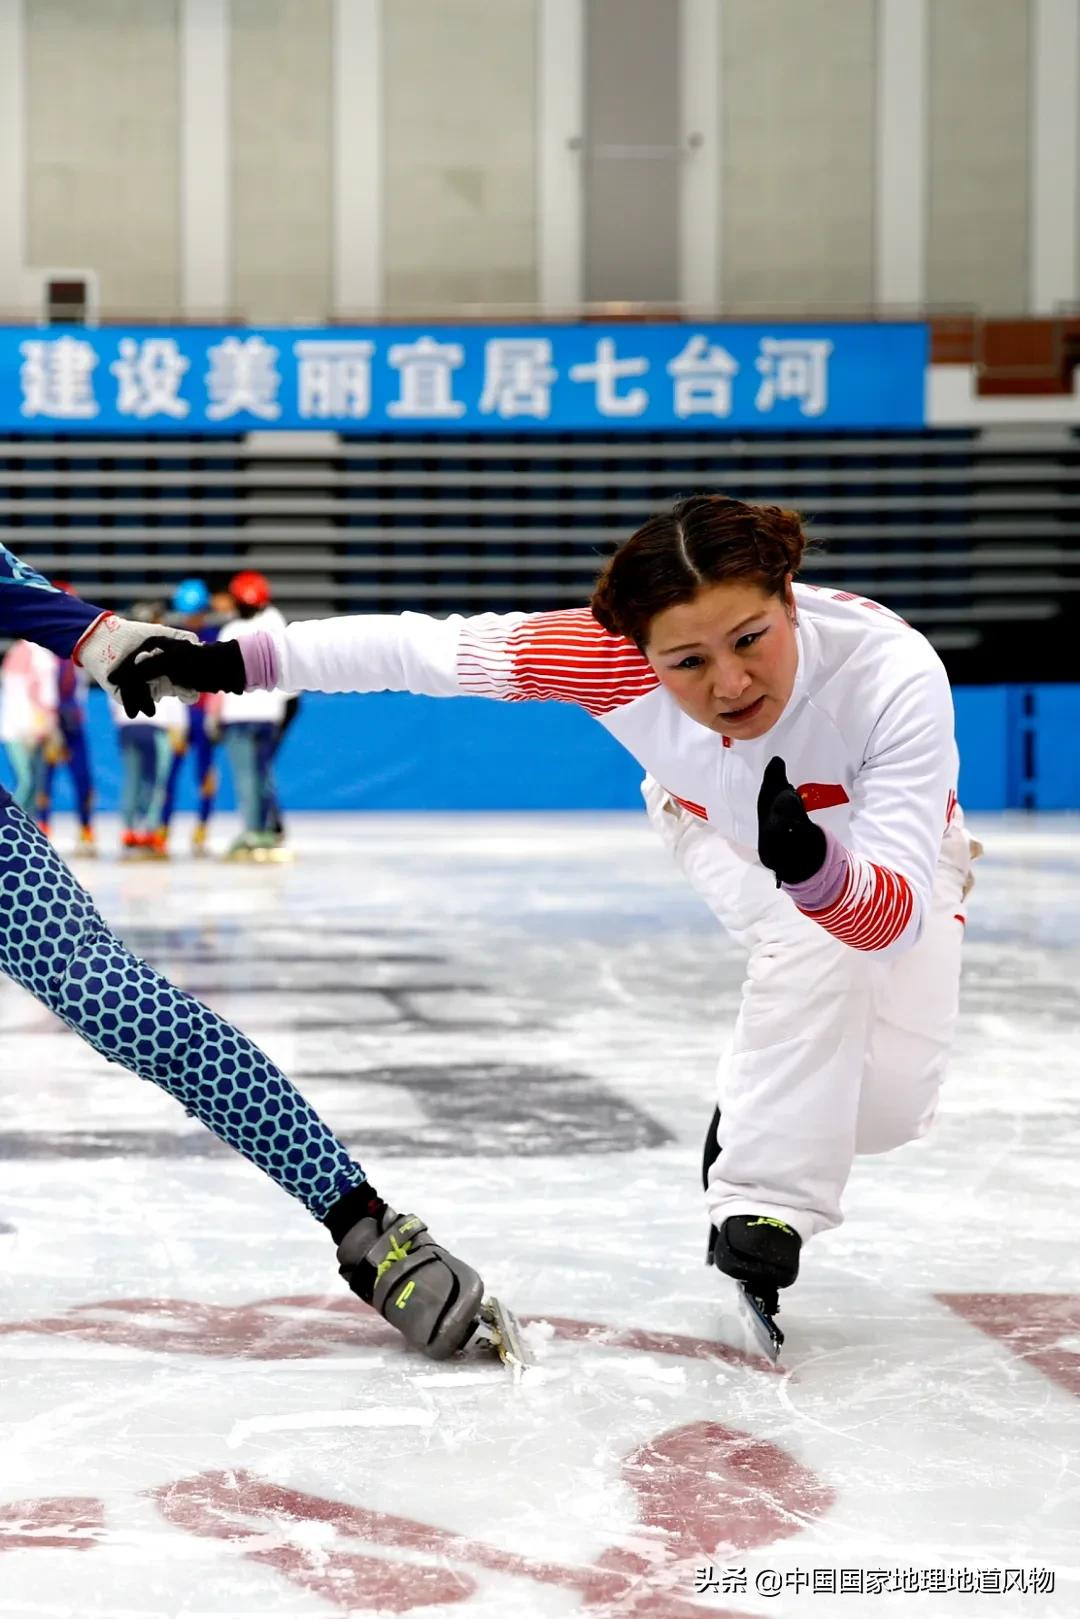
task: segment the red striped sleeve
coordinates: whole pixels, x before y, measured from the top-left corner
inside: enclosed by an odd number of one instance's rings
[[[669,793],[669,797],[675,802],[698,818],[707,821],[709,817],[705,807],[673,793]]]
[[[463,691],[508,701],[553,700],[577,704],[598,717],[652,692],[660,684],[650,665],[632,643],[603,629],[587,607],[515,618],[495,615],[468,620],[462,632],[458,655],[458,677]]]
[[[803,912],[845,944],[862,951],[879,951],[888,948],[906,929],[914,911],[914,897],[908,879],[886,867],[878,866],[849,854],[846,878],[838,897],[823,909]]]

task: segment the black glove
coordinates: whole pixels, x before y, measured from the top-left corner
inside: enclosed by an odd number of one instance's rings
[[[148,694],[151,682],[161,680],[178,689],[197,692],[220,692],[243,693],[246,687],[246,673],[240,645],[234,640],[210,644],[156,636],[147,639],[130,655],[109,672],[108,680],[116,689],[130,718],[141,712],[153,714],[153,703]]]
[[[777,886],[802,882],[815,875],[824,863],[827,851],[825,832],[811,820],[796,789],[788,781],[785,764],[782,758],[774,756],[766,767],[758,797],[758,852],[761,863],[775,873]]]

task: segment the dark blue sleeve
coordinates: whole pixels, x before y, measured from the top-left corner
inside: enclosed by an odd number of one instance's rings
[[[70,656],[74,646],[91,623],[105,610],[60,591],[41,575],[0,544],[0,636],[29,640],[46,648],[63,658]]]

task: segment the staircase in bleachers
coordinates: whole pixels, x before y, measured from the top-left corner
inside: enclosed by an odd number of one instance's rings
[[[1069,427],[958,430],[896,436],[701,438],[684,437],[340,439],[334,435],[258,435],[238,440],[28,440],[0,442],[0,541],[51,576],[71,579],[86,598],[124,610],[136,597],[167,596],[177,579],[196,572],[221,585],[239,567],[267,572],[283,610],[292,617],[338,612],[536,610],[585,601],[600,560],[652,511],[693,490],[713,490],[799,508],[821,548],[808,559],[804,577],[882,599],[931,636],[959,680],[1008,680],[1021,664],[1027,679],[1077,678],[1073,653],[1080,585],[1080,438]]]

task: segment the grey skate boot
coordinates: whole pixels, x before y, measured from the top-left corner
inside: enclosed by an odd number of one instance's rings
[[[434,1360],[450,1358],[469,1341],[480,1322],[483,1284],[477,1272],[434,1242],[422,1220],[414,1215],[401,1215],[387,1207],[378,1219],[365,1216],[349,1229],[337,1248],[340,1273],[354,1292],[400,1331],[408,1342]]]

